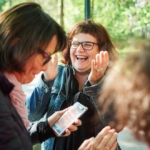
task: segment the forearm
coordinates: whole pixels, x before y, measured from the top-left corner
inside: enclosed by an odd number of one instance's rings
[[[54,137],[55,137],[55,135],[53,131],[50,127],[48,123],[48,121],[44,121],[46,122],[40,122],[35,124],[31,124],[31,126],[30,126],[28,131],[29,131],[32,143],[33,144],[41,143],[49,138]]]
[[[54,81],[48,81],[44,82],[41,77],[41,79],[39,84],[40,85],[36,87],[31,95],[26,101],[26,106],[28,110],[28,116],[29,120],[33,122],[34,121],[36,121],[42,118],[44,115],[46,113],[50,98],[51,89],[53,82]]]
[[[95,98],[100,91],[104,81],[104,75],[101,80],[99,80],[101,81],[94,85],[91,85],[89,81],[87,80],[84,86],[83,91],[86,95],[91,96],[93,98]]]

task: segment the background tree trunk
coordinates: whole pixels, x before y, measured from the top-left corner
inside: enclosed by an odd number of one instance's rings
[[[60,0],[60,24],[64,29],[64,0]]]

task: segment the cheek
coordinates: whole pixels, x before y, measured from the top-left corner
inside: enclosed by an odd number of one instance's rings
[[[34,67],[34,63],[29,64],[31,65],[27,64],[26,63],[25,72],[27,74],[28,74],[32,71]]]
[[[36,60],[37,59],[31,59],[27,62],[26,67],[26,71],[25,69],[26,75],[28,72],[28,74],[32,72],[35,73],[39,72],[41,70],[41,66],[39,64]]]
[[[39,73],[42,69],[42,65],[40,64],[36,61],[35,60],[31,68],[30,67],[30,71],[33,71],[35,73]],[[46,68],[46,65],[45,66]]]
[[[75,51],[76,50],[72,49],[70,51],[70,55],[71,61],[75,56]]]
[[[96,52],[92,52],[91,55],[92,58],[95,58],[98,53],[99,55],[99,51],[94,51]]]

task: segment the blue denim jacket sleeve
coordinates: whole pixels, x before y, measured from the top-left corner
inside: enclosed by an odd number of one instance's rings
[[[53,84],[54,80],[49,81],[45,81],[45,83],[42,79],[42,75],[38,86],[36,87],[35,88],[31,95],[26,101],[26,106],[28,110],[28,119],[32,122],[39,120],[44,116],[47,111],[50,97],[51,89],[51,88]]]
[[[91,86],[91,85],[88,80],[87,80],[85,84],[84,83],[83,93],[91,97],[95,98],[98,93],[100,90],[103,84],[104,78],[103,76],[99,83],[96,84]]]

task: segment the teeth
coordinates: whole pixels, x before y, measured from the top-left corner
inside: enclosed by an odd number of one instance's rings
[[[78,59],[86,59],[88,57],[82,56],[77,56]]]

